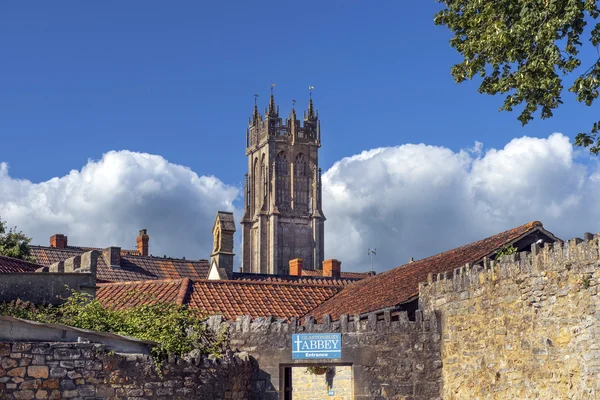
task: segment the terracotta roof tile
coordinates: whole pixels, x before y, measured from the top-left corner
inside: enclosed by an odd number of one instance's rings
[[[339,292],[342,288],[338,286],[288,283],[249,282],[240,281],[205,281],[193,282],[189,306],[198,309],[203,310],[210,315],[219,314],[228,319],[234,319],[238,316],[247,315],[254,317],[264,317],[271,316],[276,318],[287,319],[294,317],[300,317],[321,303]]]
[[[19,259],[14,258],[0,255],[0,273],[11,273],[30,272],[34,272],[38,269],[44,266]]]
[[[470,244],[447,251],[433,256],[404,265],[360,281],[348,286],[333,298],[321,304],[309,313],[317,318],[329,313],[333,319],[338,319],[341,314],[356,315],[396,306],[415,298],[418,294],[419,283],[426,280],[429,273],[435,274],[453,270],[466,264],[478,262],[485,257],[491,255],[499,249],[525,236],[536,229],[543,228],[541,222],[535,221]]]
[[[120,268],[113,268],[107,264],[103,256],[98,258],[97,280],[104,282],[140,281],[158,279],[178,279],[185,278],[204,279],[208,276],[209,264],[207,260],[190,260],[133,255],[125,255],[121,250],[121,263]],[[52,264],[80,254],[93,248],[81,247],[70,247],[63,249],[41,246],[30,246],[37,263],[48,266]]]
[[[98,288],[96,294],[97,299],[104,305],[116,309],[122,309],[144,304],[153,304],[157,302],[165,302],[182,304],[179,301],[179,295],[182,290],[182,286],[189,284],[189,279],[179,279],[169,280],[158,280],[108,283],[98,284]]]
[[[233,281],[224,281],[175,279],[177,280],[160,280],[137,282],[129,282],[98,284],[97,297],[104,305],[120,308],[125,308],[140,304],[150,304],[158,301],[175,302],[186,304],[192,309],[198,310],[204,314],[212,315],[217,314],[222,315],[227,319],[234,319],[238,316],[247,315],[254,317],[266,317],[270,316],[281,319],[288,319],[302,316],[322,302],[328,299],[340,291],[343,287],[327,285],[312,285],[293,283],[280,283]]]

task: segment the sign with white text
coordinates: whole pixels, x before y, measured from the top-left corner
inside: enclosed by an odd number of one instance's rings
[[[292,359],[337,359],[341,358],[341,333],[326,333],[318,334],[292,334]]]

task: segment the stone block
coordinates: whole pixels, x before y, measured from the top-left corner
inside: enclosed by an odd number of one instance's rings
[[[59,380],[55,379],[46,379],[48,380],[44,380],[42,384],[42,388],[47,389],[58,389],[59,387]]]
[[[9,343],[0,343],[0,357],[8,356],[11,352],[11,347]]]
[[[0,367],[4,369],[8,369],[13,368],[18,366],[18,362],[19,361],[8,358],[3,358],[1,362],[0,363]]]
[[[34,378],[48,378],[49,376],[49,370],[47,366],[43,366],[42,365],[38,366],[29,366],[27,370],[27,375]]]
[[[27,380],[22,382],[19,387],[21,389],[40,389],[42,385],[42,380],[40,379],[35,379],[33,380]]]
[[[79,349],[73,348],[61,348],[59,349],[55,349],[53,353],[53,356],[55,360],[75,360],[80,358],[81,357],[81,353]]]
[[[25,376],[26,368],[24,367],[16,367],[18,368],[14,368],[7,371],[7,375],[13,377],[18,377],[22,378]]]
[[[56,367],[52,367],[54,368],[50,368],[50,377],[55,378],[62,378],[66,376],[67,370],[64,368]]]
[[[34,399],[35,395],[33,391],[31,390],[19,390],[21,391],[16,391],[12,393],[14,399],[19,400],[27,400]]]
[[[32,346],[30,343],[19,342],[12,344],[12,352],[15,353],[20,353],[27,352],[31,350]]]

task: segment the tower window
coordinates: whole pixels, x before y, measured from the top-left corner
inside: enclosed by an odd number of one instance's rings
[[[284,209],[289,208],[290,200],[290,187],[289,166],[289,162],[286,154],[282,152],[277,155],[276,162],[276,203],[279,208]]]
[[[309,179],[307,159],[302,153],[296,156],[294,164],[294,209],[301,212],[307,212],[309,204]]]

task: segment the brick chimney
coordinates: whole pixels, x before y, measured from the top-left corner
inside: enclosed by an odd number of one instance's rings
[[[103,256],[107,265],[114,268],[120,268],[121,256],[121,248],[119,247],[109,247],[102,250]]]
[[[68,237],[63,234],[56,234],[50,237],[50,247],[58,248],[59,249],[63,249],[67,248],[67,238]]]
[[[302,276],[303,264],[303,259],[299,258],[297,258],[289,261],[289,274],[292,276]]]
[[[326,277],[330,277],[339,278],[341,273],[341,261],[340,261],[336,259],[331,259],[323,261],[323,276]]]
[[[147,229],[143,229],[139,231],[139,235],[137,238],[137,249],[139,253],[143,256],[148,256],[149,252],[149,236],[147,233]]]

